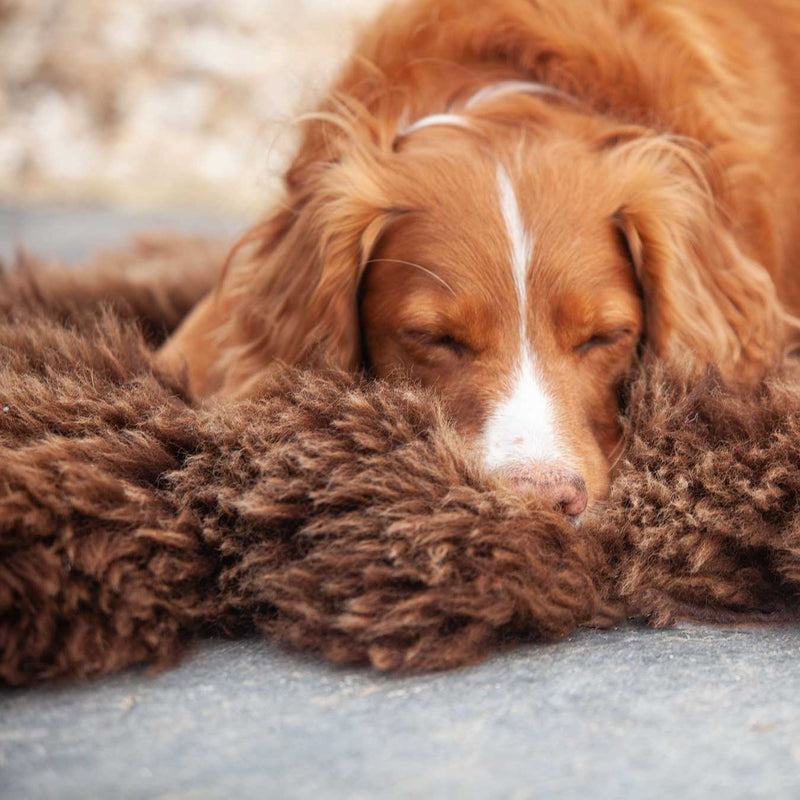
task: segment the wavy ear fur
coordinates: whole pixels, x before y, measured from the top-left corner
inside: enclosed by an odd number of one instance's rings
[[[387,207],[375,178],[377,164],[366,165],[357,156],[342,163],[326,165],[303,194],[295,196],[292,210],[282,210],[244,235],[219,288],[197,307],[162,351],[161,359],[188,369],[192,390],[200,397],[222,390],[229,396],[246,396],[273,362],[302,363],[314,358],[347,370],[359,367],[361,359],[357,300],[359,284],[367,261],[383,230],[401,212]]]
[[[743,251],[727,225],[725,217],[715,198],[720,195],[704,152],[691,142],[658,136],[631,141],[620,147],[614,157],[624,160],[629,182],[626,192],[627,200],[614,217],[637,273],[644,300],[648,343],[656,353],[676,363],[691,364],[701,369],[708,363],[716,363],[726,378],[735,382],[755,380],[779,362],[783,352],[786,323],[789,318],[779,302],[773,281],[765,268]]]
[[[380,154],[357,146],[340,161],[319,165],[304,183],[296,183],[291,210],[283,210],[249,232],[240,244],[254,248],[244,259],[233,264],[218,290],[201,303],[162,350],[162,359],[188,368],[191,388],[201,397],[223,389],[228,396],[246,396],[274,362],[303,363],[314,357],[347,370],[359,367],[361,360],[357,299],[360,281],[370,254],[387,226],[403,211],[392,207],[378,177],[383,173]],[[714,362],[728,380],[735,382],[755,380],[778,364],[783,354],[788,326],[795,324],[779,303],[775,286],[766,269],[741,248],[716,200],[721,194],[709,156],[693,141],[665,136],[641,136],[611,149],[611,177],[620,184],[625,202],[615,215],[643,291],[648,343],[655,352],[670,361],[699,368]]]

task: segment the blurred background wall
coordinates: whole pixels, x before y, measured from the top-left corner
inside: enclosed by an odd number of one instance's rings
[[[278,177],[294,142],[292,118],[310,107],[348,51],[359,24],[373,16],[386,0],[0,0],[0,204],[78,202],[134,209],[181,208],[250,216],[264,209],[275,192]]]

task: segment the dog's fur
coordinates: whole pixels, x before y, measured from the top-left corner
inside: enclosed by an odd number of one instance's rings
[[[394,5],[367,33],[318,113],[309,116],[300,150],[287,174],[285,205],[248,234],[220,287],[199,306],[161,355],[165,364],[187,364],[194,393],[247,397],[275,360],[299,364],[319,355],[348,370],[365,367],[377,376],[408,375],[438,389],[457,425],[493,465],[561,460],[580,472],[595,499],[606,494],[609,466],[619,441],[617,388],[644,344],[671,363],[700,369],[713,361],[732,382],[751,383],[776,366],[795,337],[792,315],[800,309],[800,7],[793,0],[413,0]]]
[[[56,677],[97,675],[140,662],[170,662],[197,634],[259,632],[342,663],[370,663],[381,669],[449,668],[477,661],[495,644],[563,637],[581,623],[603,624],[635,614],[665,625],[677,617],[734,621],[797,618],[800,610],[800,384],[773,379],[748,393],[730,393],[713,374],[693,385],[653,363],[626,388],[628,415],[622,422],[629,453],[613,483],[606,513],[580,531],[530,498],[509,491],[481,474],[430,392],[361,379],[352,374],[289,371],[253,387],[254,400],[191,405],[185,385],[157,368],[151,347],[172,330],[195,293],[213,284],[218,256],[195,241],[149,242],[124,255],[108,256],[87,273],[34,266],[0,278],[0,680],[17,685]]]

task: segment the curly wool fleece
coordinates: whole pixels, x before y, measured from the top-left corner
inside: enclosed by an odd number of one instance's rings
[[[201,240],[142,240],[127,253],[108,255],[79,273],[24,262],[0,281],[0,680],[13,684],[104,674],[137,663],[169,664],[194,636],[257,632],[341,663],[369,663],[380,669],[440,669],[474,663],[501,643],[558,639],[584,624],[605,625],[636,615],[663,626],[679,617],[718,621],[783,619],[800,617],[800,386],[786,377],[771,379],[746,396],[729,391],[712,375],[693,387],[652,361],[631,381],[623,425],[628,447],[603,516],[578,529],[491,481],[475,467],[433,397],[412,387],[384,385],[341,373],[288,370],[265,378],[260,400],[193,407],[180,380],[157,371],[152,349],[215,280],[220,253]]]

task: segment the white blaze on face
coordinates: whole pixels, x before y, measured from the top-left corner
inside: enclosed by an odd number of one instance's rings
[[[557,429],[552,399],[544,386],[536,364],[536,358],[528,340],[527,323],[527,272],[532,257],[534,241],[526,229],[512,183],[506,171],[498,166],[497,174],[498,192],[501,210],[509,241],[510,264],[517,293],[519,318],[519,347],[514,368],[508,380],[506,396],[491,411],[484,428],[484,460],[488,469],[497,469],[504,465],[522,461],[551,461],[563,459],[565,454]]]

